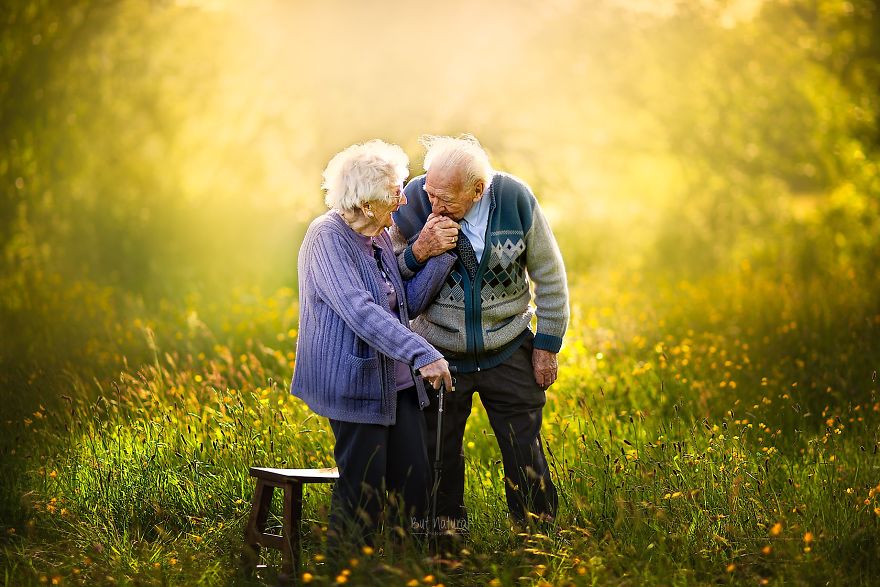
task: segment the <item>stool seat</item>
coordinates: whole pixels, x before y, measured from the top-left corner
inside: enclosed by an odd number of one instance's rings
[[[260,546],[278,549],[282,554],[282,572],[279,577],[282,581],[293,580],[298,572],[300,560],[300,526],[302,519],[302,488],[305,483],[334,483],[339,477],[338,468],[300,469],[286,469],[259,467],[250,467],[249,472],[257,481],[251,512],[245,532],[245,548],[243,563],[247,570],[255,570],[259,557]],[[278,535],[267,532],[267,521],[273,494],[276,487],[283,490],[283,500],[282,533]]]
[[[339,478],[338,468],[302,469],[290,469],[272,468],[250,467],[250,475],[256,478],[274,481],[281,483],[292,481],[302,483],[328,483],[333,482]]]

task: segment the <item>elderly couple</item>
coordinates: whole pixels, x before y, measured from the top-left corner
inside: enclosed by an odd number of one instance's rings
[[[437,513],[445,528],[468,529],[464,499],[465,463],[462,442],[475,391],[479,393],[502,453],[508,509],[515,522],[528,525],[530,514],[552,520],[557,508],[557,494],[548,470],[540,436],[545,391],[557,378],[557,359],[569,316],[566,279],[560,252],[544,215],[528,185],[511,175],[493,171],[486,153],[474,136],[424,137],[426,173],[403,184],[408,175],[408,158],[400,147],[376,140],[349,147],[334,156],[323,173],[328,211],[310,224],[299,253],[299,334],[292,392],[328,420],[336,440],[334,452],[340,476],[332,495],[328,537],[331,542],[370,542],[383,517],[415,525],[426,513],[432,482],[428,454],[434,454],[437,419],[436,398],[429,399],[423,379],[435,389],[451,384],[450,365],[457,368],[456,392],[446,397]],[[530,282],[534,284],[534,311],[531,307]],[[534,334],[529,327],[535,313],[537,325]]]

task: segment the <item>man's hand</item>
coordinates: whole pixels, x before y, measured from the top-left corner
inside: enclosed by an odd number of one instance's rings
[[[452,388],[452,379],[447,360],[440,359],[420,368],[419,372],[424,379],[428,380],[434,389],[439,389],[441,382],[445,383],[447,391]]]
[[[533,349],[532,361],[535,379],[538,385],[544,389],[546,389],[556,381],[558,370],[557,354],[541,349]]]
[[[430,258],[452,249],[456,246],[457,242],[459,227],[458,223],[446,217],[431,213],[428,218],[417,239],[412,246],[412,251],[418,263],[424,263]]]

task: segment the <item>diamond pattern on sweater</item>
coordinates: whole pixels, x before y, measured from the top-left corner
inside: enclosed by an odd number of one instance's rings
[[[522,239],[518,239],[516,243],[508,239],[503,243],[497,243],[492,245],[492,261],[496,262],[503,268],[507,268],[520,255],[525,251],[525,245]]]
[[[495,243],[491,245],[491,254],[481,280],[480,293],[483,303],[493,303],[516,299],[529,289],[526,275],[525,258],[522,254],[525,250],[525,245],[522,239],[517,239],[515,244],[510,238],[503,243]],[[465,301],[464,276],[455,268],[449,275],[438,296],[437,302],[458,307],[464,307]],[[462,262],[468,270],[472,271],[471,282],[475,278],[478,264],[469,240],[462,233],[459,238],[459,254]],[[468,256],[472,257],[470,263],[466,260]]]
[[[462,284],[463,278],[457,271],[453,270],[449,275],[438,295],[438,301],[449,303],[459,306],[463,306],[465,297],[464,289]]]
[[[490,302],[515,298],[521,295],[528,287],[525,270],[524,261],[521,257],[504,265],[493,255],[492,261],[487,268],[483,276],[481,292],[481,296],[484,302]]]

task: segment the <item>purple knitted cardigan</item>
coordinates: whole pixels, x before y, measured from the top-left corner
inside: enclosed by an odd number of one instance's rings
[[[381,259],[396,290],[406,294],[399,299],[400,319],[390,313],[381,275],[374,258],[357,245],[357,236],[336,211],[332,210],[314,220],[307,231],[299,252],[299,324],[295,368],[290,390],[318,414],[333,419],[350,422],[389,425],[396,423],[397,395],[393,360],[404,362],[416,369],[442,358],[442,354],[409,328],[409,322],[433,301],[455,261],[454,255],[445,253],[429,260],[427,265],[405,283],[400,276],[391,241],[386,230],[373,240],[381,250]],[[421,377],[415,376],[419,404],[423,408],[429,403]]]

